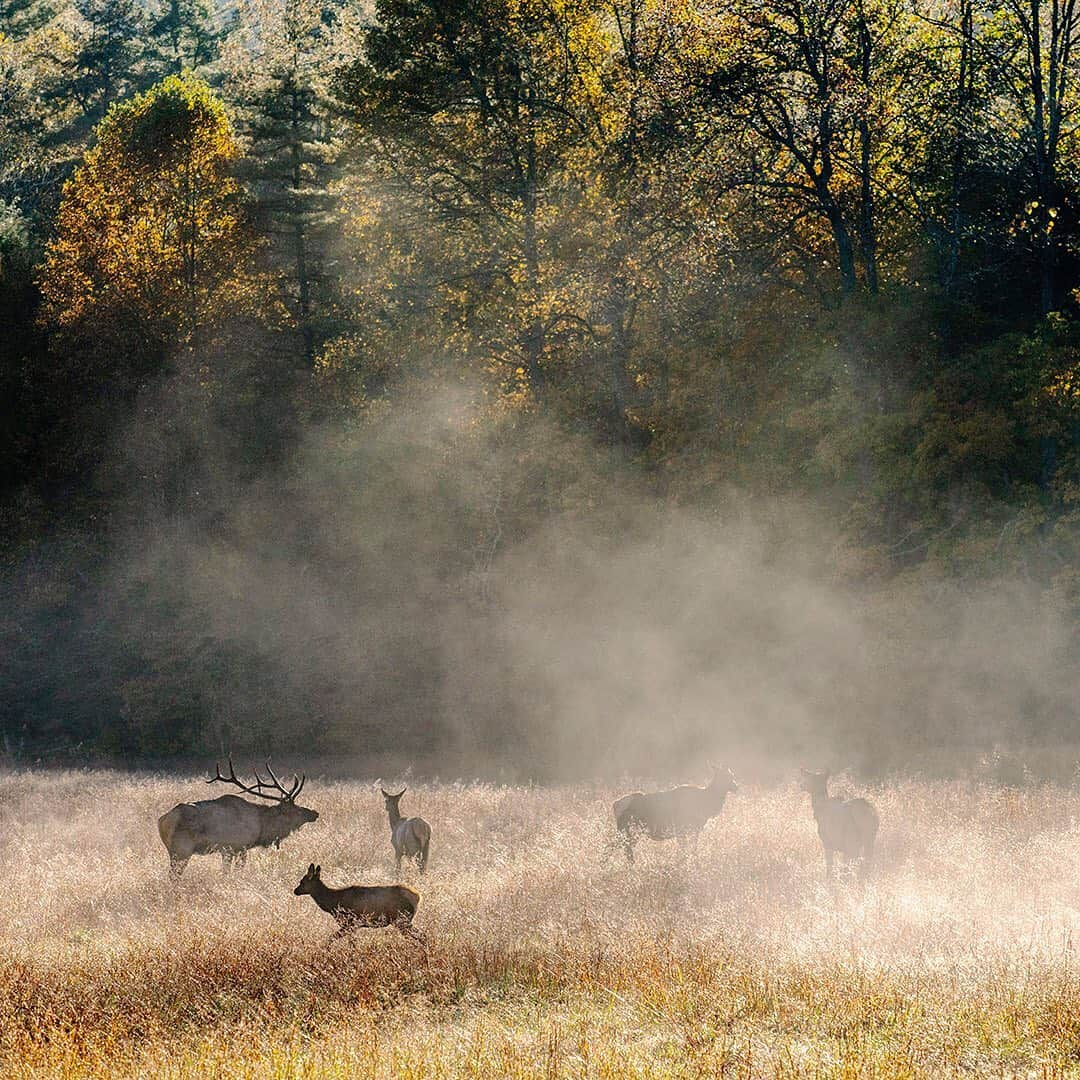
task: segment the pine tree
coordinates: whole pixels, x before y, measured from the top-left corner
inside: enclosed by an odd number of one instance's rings
[[[333,289],[326,272],[325,254],[336,201],[328,189],[338,155],[326,81],[334,30],[335,9],[315,0],[257,0],[242,10],[240,39],[250,43],[249,49],[235,51],[229,59],[234,72],[227,85],[237,103],[249,150],[242,167],[252,190],[261,231],[271,239],[271,255],[281,270],[283,299],[299,335],[303,367],[310,370],[326,333]]]
[[[92,124],[104,117],[111,105],[129,95],[132,91],[144,88],[152,77],[148,69],[148,30],[145,13],[136,0],[73,0],[81,21],[74,42],[74,51],[70,64],[70,91],[79,104],[86,121]]]
[[[161,0],[151,19],[150,32],[154,45],[155,64],[162,74],[179,74],[184,71],[202,72],[219,58],[223,41],[229,30],[228,22],[208,0]]]

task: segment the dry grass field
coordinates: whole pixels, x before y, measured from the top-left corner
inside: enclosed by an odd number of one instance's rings
[[[767,790],[744,785],[693,848],[643,842],[633,869],[611,851],[610,791],[442,785],[412,788],[404,806],[433,823],[432,865],[415,925],[428,936],[426,950],[391,930],[369,931],[327,948],[333,921],[292,890],[310,859],[320,861],[330,884],[392,880],[392,856],[381,801],[373,784],[309,781],[304,795],[323,817],[228,876],[216,857],[195,858],[176,892],[169,887],[154,819],[178,800],[205,797],[207,789],[193,778],[133,779],[110,773],[19,773],[0,776],[0,1063],[4,1076],[307,1077],[809,1077],[1080,1076],[1080,795],[1061,787],[1004,790],[959,783],[898,782],[869,792],[882,817],[878,874],[864,896],[850,881],[829,892],[807,797],[788,786]]]

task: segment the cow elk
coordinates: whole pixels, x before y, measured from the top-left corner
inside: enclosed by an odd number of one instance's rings
[[[417,892],[403,885],[329,887],[321,880],[321,867],[311,863],[294,892],[297,896],[310,895],[322,910],[332,915],[339,927],[329,940],[332,941],[357,929],[394,926],[404,934],[423,940],[411,925],[421,897]]]
[[[396,873],[400,875],[402,858],[415,858],[421,875],[426,871],[431,833],[430,825],[421,817],[404,818],[400,811],[399,803],[408,788],[403,788],[398,794],[392,795],[380,788],[388,815],[392,842],[396,858]]]
[[[874,846],[879,825],[878,815],[870,803],[864,798],[845,799],[828,795],[827,785],[830,775],[828,771],[816,772],[800,768],[800,786],[803,791],[809,793],[818,833],[824,849],[827,879],[832,881],[834,856],[840,854],[848,860],[859,859],[858,876],[863,883],[869,874],[872,862]]]
[[[318,819],[318,812],[295,804],[307,778],[294,776],[290,788],[283,787],[267,761],[266,768],[270,780],[263,780],[256,770],[254,785],[245,785],[237,777],[230,757],[228,776],[223,776],[218,765],[208,784],[220,782],[234,785],[244,793],[267,801],[272,805],[259,805],[231,793],[209,800],[179,804],[157,820],[159,833],[170,857],[170,876],[174,881],[179,878],[192,855],[219,852],[226,866],[235,861],[244,862],[249,849],[257,847],[279,846],[282,840],[301,826]]]
[[[702,787],[687,785],[664,791],[648,794],[636,792],[623,796],[612,805],[621,843],[629,861],[634,862],[634,845],[642,833],[656,841],[699,834],[708,821],[721,812],[727,795],[738,789],[733,775],[729,769],[713,767],[713,774],[709,783]]]

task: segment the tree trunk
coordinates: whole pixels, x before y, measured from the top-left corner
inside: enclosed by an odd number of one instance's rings
[[[541,313],[540,262],[536,226],[538,194],[537,175],[537,151],[533,127],[532,90],[526,96],[528,115],[528,128],[524,179],[521,199],[523,219],[523,255],[526,283],[528,321],[523,332],[524,364],[531,392],[537,396],[542,390],[545,376],[542,365],[546,335]]]
[[[1039,282],[1039,310],[1044,315],[1053,309],[1054,293],[1053,285],[1056,259],[1051,231],[1053,222],[1050,213],[1053,165],[1048,153],[1046,123],[1046,96],[1043,78],[1043,63],[1041,13],[1041,0],[1030,0],[1029,11],[1030,24],[1028,28],[1034,135],[1034,174],[1036,202],[1036,225],[1037,267]]]
[[[608,369],[610,401],[610,425],[612,441],[627,450],[631,449],[635,441],[633,427],[629,415],[633,394],[633,387],[629,372],[629,364],[632,347],[630,331],[631,307],[624,278],[617,274],[613,280],[606,306],[605,319],[608,329],[607,365]]]
[[[955,138],[953,147],[950,185],[949,222],[947,226],[946,251],[940,269],[940,280],[946,296],[954,295],[958,275],[963,221],[962,199],[967,168],[967,133],[973,126],[971,111],[974,98],[973,88],[974,38],[974,0],[962,0],[960,15],[960,41],[956,93]]]
[[[865,98],[858,124],[860,148],[860,207],[859,230],[866,289],[872,296],[878,293],[878,277],[876,257],[876,235],[874,225],[874,212],[872,182],[872,140],[868,116],[871,82],[872,38],[865,14],[860,5],[858,32],[861,74]]]
[[[303,344],[303,358],[305,370],[313,370],[315,362],[315,346],[312,319],[311,287],[307,255],[307,239],[299,193],[303,182],[301,146],[302,138],[302,115],[297,85],[294,80],[290,87],[291,125],[290,153],[292,168],[292,199],[296,200],[292,208],[293,220],[295,269],[298,294],[298,321]]]
[[[854,251],[849,229],[841,209],[832,197],[831,193],[826,192],[823,198],[825,212],[830,224],[837,250],[838,264],[841,280],[841,290],[844,297],[853,295],[857,287],[857,278]]]

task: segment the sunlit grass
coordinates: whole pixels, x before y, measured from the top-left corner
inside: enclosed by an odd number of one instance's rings
[[[199,781],[96,773],[19,774],[0,777],[0,1061],[7,1076],[513,1076],[1080,1076],[1080,830],[1080,796],[1053,786],[1020,791],[903,781],[869,792],[882,817],[877,877],[863,895],[851,881],[828,890],[808,801],[794,790],[741,788],[695,846],[641,844],[638,866],[627,867],[611,846],[610,791],[443,785],[411,788],[404,807],[433,825],[432,861],[415,924],[428,936],[426,950],[388,929],[326,948],[333,921],[292,890],[309,861],[320,861],[329,884],[390,882],[394,862],[381,801],[373,784],[309,782],[305,793],[322,818],[228,876],[216,858],[194,858],[178,890],[170,889],[155,818],[179,800],[206,796]]]

